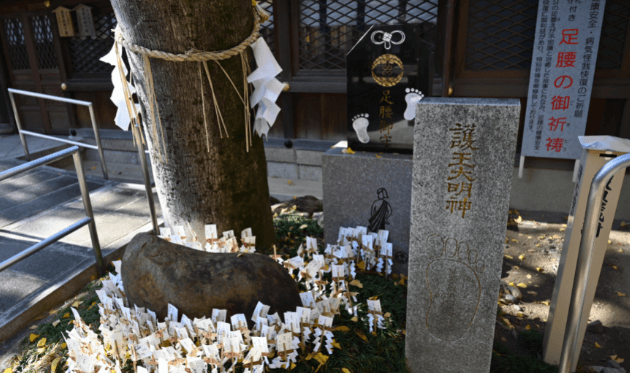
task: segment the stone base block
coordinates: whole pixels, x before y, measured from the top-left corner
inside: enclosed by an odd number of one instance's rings
[[[384,229],[389,230],[389,242],[393,242],[393,273],[407,274],[407,267],[409,247],[409,228],[411,199],[412,155],[382,154],[370,152],[357,152],[353,154],[343,154],[340,148],[329,149],[322,157],[324,205],[326,223],[325,240],[326,244],[336,244],[340,227],[370,226],[370,218],[379,212],[385,211],[389,216]]]

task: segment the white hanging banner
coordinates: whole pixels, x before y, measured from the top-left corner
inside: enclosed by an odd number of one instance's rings
[[[550,158],[579,159],[582,151],[578,137],[584,135],[587,119],[606,0],[570,0],[566,1],[554,0],[540,0],[538,10],[535,39],[530,76],[527,107],[521,155]]]
[[[275,78],[282,70],[263,38],[260,38],[251,45],[258,68],[247,77],[247,81],[253,84],[255,89],[250,96],[250,105],[252,109],[256,105],[259,105],[255,116],[254,129],[260,136],[267,135],[270,128],[274,123],[280,111],[280,107],[275,103],[285,85]]]

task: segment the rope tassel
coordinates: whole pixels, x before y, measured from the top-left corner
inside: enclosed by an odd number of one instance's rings
[[[256,12],[260,17],[263,23],[270,19],[270,15],[260,6],[256,0],[252,0],[252,4],[254,7]]]

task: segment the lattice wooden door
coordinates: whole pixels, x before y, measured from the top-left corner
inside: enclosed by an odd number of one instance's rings
[[[18,14],[11,14],[3,16],[0,20],[3,48],[12,88],[37,92],[50,95],[63,96],[59,66],[59,61],[54,42],[53,24],[50,17],[47,13],[39,12],[33,13],[24,11]],[[56,101],[36,99],[16,94],[16,103],[23,128],[38,132],[67,134],[70,127],[70,119],[66,104]]]

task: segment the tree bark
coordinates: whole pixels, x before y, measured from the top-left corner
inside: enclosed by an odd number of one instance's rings
[[[141,103],[141,113],[163,216],[169,226],[190,223],[201,240],[204,236],[203,224],[217,224],[218,232],[234,229],[237,236],[242,229],[252,227],[258,245],[270,246],[275,240],[270,208],[265,155],[262,139],[253,134],[253,146],[246,153],[245,118],[243,104],[232,85],[215,61],[208,61],[215,94],[230,137],[220,136],[209,83],[205,73],[200,80],[198,62],[173,62],[154,58],[150,60],[168,162],[160,161],[158,151],[162,149],[162,137],[153,135],[153,119],[150,115],[142,55],[127,51],[138,98]],[[252,3],[247,0],[112,0],[112,5],[125,39],[133,44],[154,50],[176,53],[184,53],[192,48],[205,51],[225,50],[238,45],[251,34],[254,22]],[[243,76],[240,57],[236,56],[219,62],[243,95]],[[207,147],[200,89],[203,85],[210,147]]]

